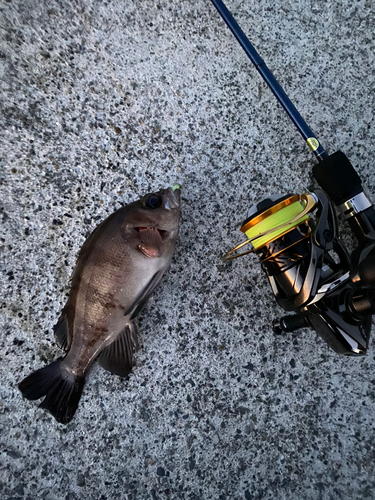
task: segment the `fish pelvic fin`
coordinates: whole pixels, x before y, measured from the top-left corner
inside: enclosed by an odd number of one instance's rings
[[[83,389],[85,381],[85,377],[76,375],[64,369],[62,362],[64,358],[60,358],[51,364],[32,373],[21,382],[18,386],[24,397],[30,400],[35,400],[45,396],[45,398],[39,406],[49,411],[58,422],[65,424],[69,423],[75,414]]]
[[[129,375],[134,365],[134,354],[138,347],[137,331],[135,323],[132,320],[111,344],[110,344],[100,353],[98,361],[100,366],[114,374],[125,378]]]

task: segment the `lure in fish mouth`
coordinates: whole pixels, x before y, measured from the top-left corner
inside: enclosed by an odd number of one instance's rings
[[[78,406],[88,370],[96,359],[103,368],[119,376],[126,377],[132,369],[134,362],[134,354],[138,346],[136,325],[134,320],[170,265],[178,232],[180,205],[180,185],[164,189],[154,193],[149,193],[139,200],[121,208],[111,215],[94,230],[82,246],[72,278],[70,294],[55,329],[56,341],[66,354],[51,364],[32,373],[19,384],[19,389],[27,399],[34,400],[44,397],[40,407],[47,409],[58,421],[65,424],[71,421]]]

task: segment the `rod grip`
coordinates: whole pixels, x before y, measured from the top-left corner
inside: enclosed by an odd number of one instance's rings
[[[335,205],[339,205],[363,191],[361,180],[354,168],[345,154],[341,151],[337,151],[323,160],[323,161],[313,167],[313,175],[320,186],[329,196]]]

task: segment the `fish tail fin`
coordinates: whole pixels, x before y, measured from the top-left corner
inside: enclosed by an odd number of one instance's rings
[[[65,370],[62,362],[64,358],[61,358],[51,364],[32,373],[22,381],[20,382],[18,386],[24,397],[30,400],[34,400],[47,396],[39,406],[49,411],[58,422],[66,424],[73,418],[79,402],[83,389],[85,381],[85,377],[76,375]]]

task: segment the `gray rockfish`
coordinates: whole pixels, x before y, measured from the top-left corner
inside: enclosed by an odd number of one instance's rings
[[[60,423],[69,423],[77,408],[85,382],[85,375],[96,358],[103,368],[122,377],[126,376],[132,371],[134,354],[137,348],[137,333],[134,319],[148,299],[170,265],[178,232],[180,205],[180,186],[173,187],[145,195],[142,199],[121,208],[111,215],[92,232],[81,248],[72,278],[70,294],[55,329],[55,337],[60,347],[66,351],[66,355],[47,366],[32,373],[18,385],[25,398],[35,400],[45,396],[39,407],[47,409]]]

